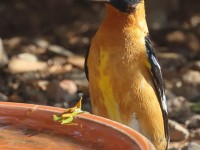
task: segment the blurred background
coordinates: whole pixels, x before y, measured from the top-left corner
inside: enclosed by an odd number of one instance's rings
[[[85,54],[89,47],[92,37],[95,33],[104,15],[104,6],[102,3],[88,2],[88,0],[62,0],[58,1],[54,0],[0,0],[0,68],[0,101],[32,103],[60,107],[72,107],[83,95],[83,110],[91,111],[90,101],[88,89],[88,82],[85,76],[84,69],[84,60]],[[200,0],[146,0],[146,8],[147,20],[152,40],[162,67],[163,74],[165,81],[166,93],[169,112],[170,124],[170,128],[171,140],[170,149],[176,150],[180,149],[187,150],[193,150],[200,149],[200,49]]]

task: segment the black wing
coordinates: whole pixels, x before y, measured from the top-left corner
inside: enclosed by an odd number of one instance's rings
[[[147,36],[146,38],[145,36],[145,43],[148,56],[148,57],[150,64],[150,70],[154,83],[157,94],[157,95],[162,112],[163,116],[164,125],[165,131],[165,136],[167,140],[169,140],[168,129],[168,114],[167,110],[166,99],[163,84],[163,79],[161,71],[161,68],[158,62],[157,58],[153,49],[151,45],[151,43]]]
[[[84,65],[84,68],[87,80],[89,81],[89,77],[88,70],[87,61],[89,54],[89,47],[86,53]]]

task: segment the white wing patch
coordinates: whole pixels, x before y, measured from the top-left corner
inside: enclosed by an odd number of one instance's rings
[[[141,126],[139,122],[135,113],[132,115],[132,116],[131,120],[128,125],[129,127],[139,132],[140,134],[141,132]]]

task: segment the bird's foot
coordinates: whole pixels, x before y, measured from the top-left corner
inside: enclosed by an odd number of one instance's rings
[[[61,115],[57,116],[58,115],[53,115],[53,120],[61,123],[62,124],[67,124],[72,123],[73,120],[75,115],[82,113],[88,113],[90,112],[82,111],[81,109],[82,103],[82,99],[81,97],[79,101],[74,107],[66,109]]]

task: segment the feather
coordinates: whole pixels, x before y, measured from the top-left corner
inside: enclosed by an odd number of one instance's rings
[[[166,99],[163,85],[163,79],[161,71],[161,68],[159,64],[153,48],[152,48],[150,39],[147,37],[145,37],[145,41],[146,49],[147,52],[150,65],[150,72],[152,76],[156,90],[157,95],[162,112],[163,116],[164,125],[165,131],[165,136],[167,140],[169,140],[168,129],[168,114],[167,110]]]

